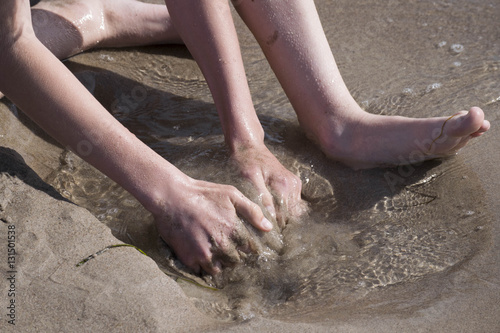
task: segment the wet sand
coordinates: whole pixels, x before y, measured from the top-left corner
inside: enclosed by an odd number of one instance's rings
[[[296,168],[311,181],[303,193],[313,202],[317,197],[318,211],[332,215],[336,222],[322,227],[337,230],[331,244],[345,252],[352,238],[365,247],[370,238],[387,243],[393,251],[398,236],[426,235],[426,224],[445,233],[434,233],[427,248],[415,249],[415,254],[429,253],[421,263],[427,270],[408,279],[394,274],[392,282],[380,279],[398,270],[382,271],[377,280],[332,279],[343,267],[325,259],[324,269],[307,274],[307,266],[292,266],[307,261],[302,253],[285,253],[292,259],[289,270],[317,280],[293,291],[288,302],[278,304],[263,289],[261,297],[238,303],[236,312],[211,310],[211,306],[234,305],[238,299],[225,303],[201,289],[185,283],[175,283],[152,265],[142,269],[161,281],[162,288],[174,291],[182,310],[155,297],[137,317],[153,320],[162,314],[158,309],[169,309],[172,317],[183,314],[185,320],[158,320],[147,329],[162,331],[210,329],[217,331],[325,331],[356,332],[419,331],[452,332],[461,331],[490,332],[499,330],[499,234],[500,206],[497,190],[499,183],[498,129],[500,61],[499,4],[482,1],[447,3],[390,1],[382,6],[370,1],[353,4],[343,0],[336,9],[329,1],[317,1],[323,24],[342,73],[358,102],[370,112],[418,117],[444,115],[475,105],[482,107],[492,123],[492,131],[472,142],[454,159],[426,163],[412,170],[398,169],[355,172],[323,159],[297,128],[291,109],[247,30],[237,21],[251,88],[258,112],[268,135],[268,143],[287,167]],[[135,133],[186,172],[196,176],[211,169],[213,181],[232,182],[216,172],[225,155],[217,117],[199,70],[183,47],[151,47],[118,51],[102,50],[78,56],[67,62],[68,66],[107,108]],[[119,229],[115,223],[124,217],[118,214],[129,204],[137,219],[144,213],[131,201],[125,201],[118,188],[108,187],[104,192],[107,201],[99,207],[99,199],[84,199],[97,192],[103,197],[100,176],[61,150],[20,114],[21,124],[13,115],[13,107],[6,101],[1,110],[0,144],[15,149],[40,176],[73,201],[89,209],[97,218],[91,224],[104,222],[120,240],[146,247],[154,230],[145,220],[143,227]],[[83,318],[112,325],[120,286],[112,282],[104,320],[90,310],[81,318],[64,315],[66,328]],[[125,251],[126,257],[119,250],[105,254],[140,267],[148,260]],[[35,282],[19,293],[33,292],[33,285],[62,281],[48,273],[31,277]],[[396,194],[387,185],[386,171],[406,179]],[[118,268],[106,267],[106,256],[100,256],[92,270],[117,274]],[[108,241],[78,249],[79,258],[114,241],[111,235]],[[86,297],[72,292],[69,300],[53,288],[54,296],[67,304]],[[52,295],[50,290],[41,288],[41,296],[32,298],[32,305],[41,304]],[[33,271],[42,265],[34,253],[25,250]],[[289,250],[315,242],[313,233],[311,238],[289,243]],[[70,260],[52,249],[52,263]],[[28,188],[18,192],[18,199],[38,186],[26,181]],[[138,295],[133,280],[123,282],[133,295]],[[321,299],[319,305],[309,304],[310,298],[300,298],[300,293]],[[58,318],[57,308],[45,309],[47,317]],[[403,215],[390,216],[402,205],[416,208],[402,210]],[[10,167],[23,168],[12,161],[0,171],[5,175]],[[379,225],[403,227],[407,229],[377,229]],[[314,254],[320,258],[328,258],[320,247]],[[352,283],[366,284],[349,293]],[[442,259],[436,263],[429,261],[431,253]],[[37,235],[33,225],[25,225],[24,229]],[[268,287],[269,294],[286,288]],[[8,216],[22,219],[21,211]],[[379,282],[367,291],[366,283]],[[430,195],[438,197],[436,201],[426,202]],[[445,223],[441,230],[431,223]],[[379,254],[385,247],[371,247]],[[203,171],[195,166],[204,161]],[[329,211],[323,205],[337,205]],[[49,322],[42,328],[57,327]],[[66,247],[75,246],[62,239]],[[15,186],[3,180],[9,189]],[[341,220],[349,224],[343,230]],[[323,229],[315,227],[319,235]],[[370,218],[378,223],[367,223]]]

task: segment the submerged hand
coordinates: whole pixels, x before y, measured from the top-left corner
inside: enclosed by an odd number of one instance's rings
[[[198,273],[202,270],[213,275],[218,274],[223,266],[232,266],[239,262],[241,252],[248,253],[256,250],[255,245],[247,229],[238,216],[243,218],[255,227],[263,231],[268,231],[272,229],[272,225],[264,216],[259,206],[252,202],[232,186],[222,185],[187,178],[184,182],[175,186],[173,191],[169,192],[160,214],[155,214],[155,221],[160,235],[174,251],[179,259],[188,267]]]
[[[300,178],[286,169],[266,147],[262,145],[263,146],[237,150],[232,156],[232,159],[239,169],[243,177],[249,180],[257,191],[262,204],[274,219],[275,217],[281,229],[285,226],[289,218],[297,217],[306,211],[306,205],[301,199],[301,192],[302,184]]]

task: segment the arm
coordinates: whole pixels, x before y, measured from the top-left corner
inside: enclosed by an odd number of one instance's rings
[[[228,261],[235,261],[236,240],[243,249],[249,246],[241,240],[248,239],[237,216],[238,213],[262,231],[271,229],[259,208],[232,187],[198,181],[188,177],[153,151],[139,140],[108,113],[65,67],[36,38],[32,28],[28,1],[20,0],[0,3],[0,71],[0,89],[41,127],[62,144],[69,147],[132,194],[154,215],[160,234],[187,266],[197,271],[201,269],[213,274]],[[99,133],[104,139],[94,143],[88,133]]]
[[[220,117],[226,141],[232,153],[232,159],[239,168],[243,176],[250,180],[258,191],[264,207],[283,224],[286,218],[285,214],[298,215],[301,211],[302,204],[300,196],[301,190],[301,183],[299,178],[283,167],[267,148],[264,143],[264,132],[254,109],[243,65],[238,40],[227,0],[166,0],[167,7],[177,31],[199,65],[207,81]],[[275,193],[274,199],[270,192]]]

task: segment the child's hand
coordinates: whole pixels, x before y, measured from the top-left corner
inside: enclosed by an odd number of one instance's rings
[[[276,219],[281,229],[285,226],[289,218],[297,217],[303,214],[306,209],[306,205],[301,199],[301,190],[302,186],[300,178],[285,168],[267,148],[263,143],[261,146],[238,150],[232,155],[232,159],[239,169],[243,177],[249,180],[258,192],[258,196],[264,206],[272,217]]]
[[[160,234],[184,264],[198,273],[202,270],[215,276],[225,266],[232,266],[240,262],[240,252],[248,253],[256,251],[256,247],[247,229],[238,216],[240,216],[258,229],[269,232],[273,226],[264,216],[259,206],[248,199],[235,188],[231,186],[217,184],[195,180],[187,177],[177,184],[170,184],[167,194],[161,207],[160,213],[155,214],[155,221]]]

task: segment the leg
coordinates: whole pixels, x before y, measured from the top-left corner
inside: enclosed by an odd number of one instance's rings
[[[53,0],[38,2],[31,10],[33,28],[38,39],[59,59],[64,59],[87,50],[97,47],[119,47],[158,44],[183,43],[171,22],[169,13],[164,5],[152,5],[133,0],[91,0],[71,1]],[[1,92],[0,97],[4,97]]]
[[[470,138],[480,135],[489,129],[489,122],[485,121],[483,111],[474,107],[469,113],[463,112],[452,119],[443,127],[446,118],[415,119],[374,115],[365,112],[359,107],[350,94],[341,77],[320,22],[313,0],[272,1],[268,0],[254,1],[239,0],[234,2],[237,10],[258,41],[297,113],[299,121],[309,137],[319,145],[326,155],[333,159],[339,160],[355,168],[366,168],[402,164],[442,156],[454,152],[465,145]]]
[[[231,159],[243,177],[251,183],[256,191],[255,197],[280,224],[284,226],[289,216],[299,215],[304,210],[300,195],[301,191],[300,179],[282,166],[264,144],[264,132],[255,111],[247,82],[236,31],[233,22],[228,0],[165,0],[173,21],[179,33],[203,72],[213,97],[221,122],[226,142],[231,152]]]
[[[59,58],[63,59],[92,48],[101,47],[119,47],[158,44],[182,43],[171,22],[169,14],[164,5],[152,5],[133,0],[87,0],[75,1],[53,0],[40,2],[32,8],[32,21],[37,38]]]

